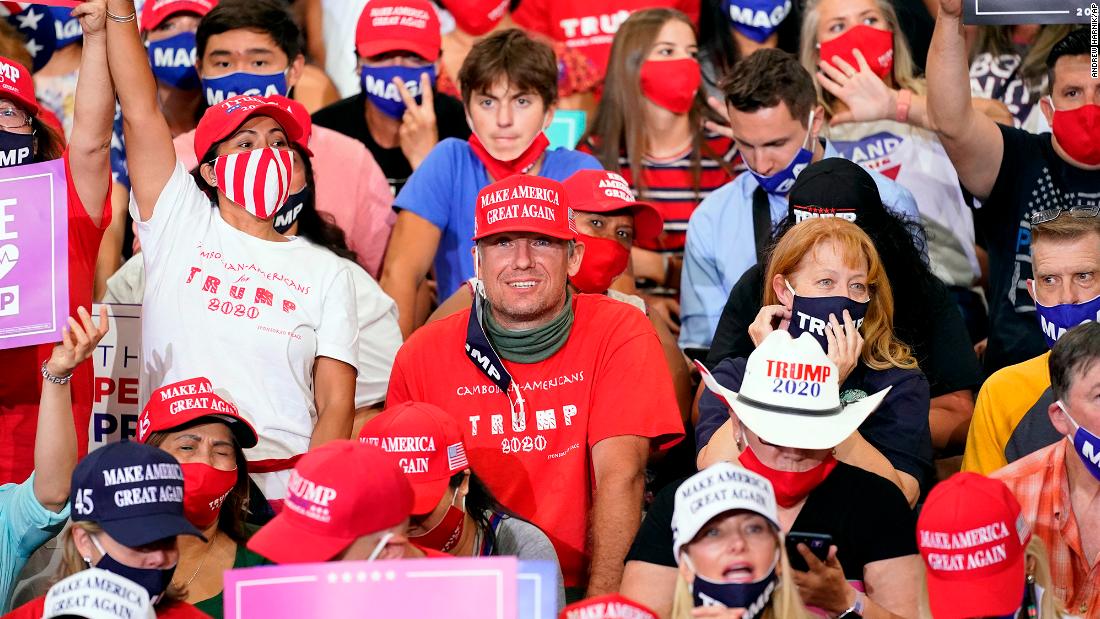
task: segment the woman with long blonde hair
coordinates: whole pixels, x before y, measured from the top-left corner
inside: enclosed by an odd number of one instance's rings
[[[679,566],[671,619],[692,619],[692,609],[700,606],[723,607],[722,611],[714,611],[713,617],[761,617],[769,619],[800,619],[807,616],[792,575],[771,483],[760,475],[727,463],[717,463],[684,480],[677,491],[673,518],[674,552]],[[735,609],[744,609],[744,615],[738,615]]]
[[[796,336],[809,331],[839,369],[842,400],[854,401],[887,387],[891,389],[881,407],[837,448],[838,459],[886,478],[900,488],[912,505],[932,477],[932,450],[928,416],[930,403],[928,383],[907,346],[896,338],[893,329],[893,300],[891,286],[873,242],[858,225],[838,217],[810,218],[791,227],[778,241],[767,261],[763,306],[748,331],[756,347],[774,330],[787,330]],[[699,401],[700,415],[696,430],[700,466],[738,456],[742,450],[735,443],[727,408],[711,394],[704,394]],[[715,367],[714,374],[724,385],[741,383],[745,359],[727,359]]]

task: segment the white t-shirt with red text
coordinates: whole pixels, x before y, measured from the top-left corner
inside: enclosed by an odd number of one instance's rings
[[[348,266],[339,256],[296,237],[284,242],[260,240],[230,226],[179,163],[158,199],[152,218],[142,223],[133,201],[130,207],[142,246],[146,276],[143,300],[141,398],[143,405],[153,389],[167,383],[205,375],[256,428],[260,444],[247,452],[249,460],[284,459],[307,451],[317,415],[313,390],[313,370],[316,357],[329,357],[357,367],[357,334],[355,294]],[[286,487],[267,478],[262,488],[269,499],[282,498]]]
[[[386,403],[391,407],[406,401],[431,402],[453,415],[464,429],[466,453],[472,468],[504,506],[542,529],[556,547],[566,586],[583,586],[587,576],[586,544],[593,489],[592,448],[604,438],[629,435],[653,438],[654,447],[667,447],[682,437],[683,427],[659,338],[645,315],[634,307],[601,295],[578,294],[573,299],[574,319],[566,345],[548,359],[532,365],[502,361],[518,387],[524,401],[523,411],[513,415],[507,396],[466,356],[465,346],[470,309],[424,326],[412,335],[399,352],[392,371]]]

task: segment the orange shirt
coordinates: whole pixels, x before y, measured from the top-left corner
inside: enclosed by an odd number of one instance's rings
[[[1015,462],[989,475],[1002,481],[1012,490],[1021,506],[1023,515],[1032,527],[1033,534],[1039,537],[1046,545],[1049,555],[1054,594],[1065,605],[1067,612],[1093,618],[1100,618],[1100,562],[1095,561],[1092,569],[1083,553],[1079,525],[1070,500],[1068,480],[1065,463],[1068,441],[1061,440],[1056,443]]]

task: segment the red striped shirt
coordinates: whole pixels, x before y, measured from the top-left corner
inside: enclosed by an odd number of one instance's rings
[[[671,253],[683,253],[688,223],[690,216],[699,203],[717,189],[729,182],[746,169],[732,141],[728,138],[715,134],[707,134],[706,147],[701,157],[698,187],[694,178],[693,149],[672,160],[657,161],[646,158],[642,158],[642,169],[644,192],[640,193],[632,177],[629,159],[624,152],[620,155],[618,172],[630,183],[637,198],[653,203],[664,218],[664,232],[655,245],[639,244],[642,248]],[[592,153],[594,149],[589,141],[577,146],[580,151]]]

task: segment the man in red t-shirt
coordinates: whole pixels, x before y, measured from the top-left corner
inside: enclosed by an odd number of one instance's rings
[[[479,282],[474,307],[420,328],[399,352],[391,376],[387,404],[392,407],[409,400],[432,403],[455,416],[464,431],[470,465],[504,506],[541,528],[551,538],[559,557],[569,598],[618,591],[624,558],[640,522],[645,463],[652,447],[664,448],[678,441],[683,431],[669,373],[657,335],[642,312],[602,295],[570,294],[566,280],[578,270],[585,247],[577,242],[566,193],[560,183],[542,177],[515,175],[481,189],[475,209],[475,259]]]
[[[68,205],[69,316],[77,316],[76,307],[91,308],[95,265],[102,236],[111,219],[109,148],[114,110],[113,92],[102,85],[111,83],[106,62],[106,45],[102,22],[90,34],[85,30],[80,77],[76,92],[75,120],[68,149],[63,154],[66,162]],[[34,467],[33,454],[41,387],[41,365],[51,354],[53,342],[40,345],[0,351],[0,455],[0,484],[25,481]],[[61,137],[40,122],[32,75],[28,69],[11,60],[0,58],[0,107],[11,105],[28,120],[25,127],[0,128],[5,134],[34,133],[33,162],[43,161],[62,156]],[[71,380],[73,414],[76,425],[78,455],[86,454],[93,395],[93,368],[90,360],[78,366]]]
[[[563,42],[567,47],[579,50],[591,59],[602,81],[607,65],[612,41],[619,26],[635,11],[657,7],[675,8],[683,12],[696,24],[699,20],[700,0],[523,0],[512,16],[515,22],[524,29],[542,34],[557,42]]]

